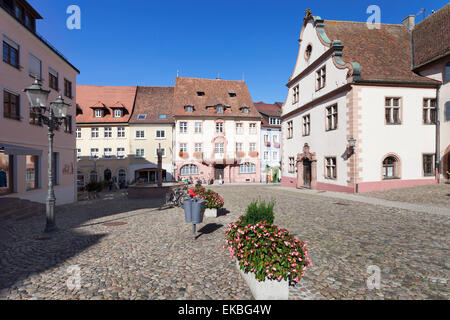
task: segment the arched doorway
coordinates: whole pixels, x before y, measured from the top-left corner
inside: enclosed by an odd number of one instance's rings
[[[303,153],[297,155],[297,188],[304,188],[315,189],[317,181],[317,162],[315,153],[311,153],[309,145],[306,142],[303,148]]]
[[[112,171],[109,169],[105,169],[104,174],[104,181],[111,181],[112,177]]]

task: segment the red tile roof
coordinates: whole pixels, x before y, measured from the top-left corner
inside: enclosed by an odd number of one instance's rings
[[[414,54],[414,66],[417,68],[441,58],[449,55],[450,51],[450,4],[447,5],[429,16],[414,27],[413,32]]]
[[[173,105],[174,87],[147,87],[139,86],[137,90],[136,100],[133,114],[130,119],[130,123],[174,123],[173,112]],[[146,120],[138,120],[138,115],[146,115]],[[166,115],[166,119],[160,119],[160,115]]]
[[[174,116],[201,116],[224,117],[261,118],[253,103],[251,97],[245,82],[241,81],[237,81],[214,79],[204,79],[177,77],[175,85],[174,104]],[[223,114],[216,114],[214,108],[209,108],[219,104],[227,107]],[[184,106],[194,106],[194,112],[186,112]],[[249,112],[246,114],[241,112],[240,108],[245,106],[249,108]],[[197,92],[204,92],[205,96],[198,96]],[[236,97],[230,97],[230,93],[235,93]]]
[[[123,86],[125,87],[113,86],[101,86],[81,85],[77,85],[76,95],[77,105],[82,111],[82,113],[77,115],[76,119],[77,123],[121,123],[128,122],[133,110],[137,87]],[[125,111],[122,117],[116,119],[113,115],[113,108],[119,105],[123,105]],[[105,115],[101,118],[95,118],[92,107],[106,108]]]
[[[331,41],[339,39],[344,47],[342,59],[346,62],[358,62],[361,66],[361,76],[363,80],[387,81],[408,82],[425,82],[436,83],[434,81],[416,74],[411,70],[411,62],[412,58],[411,49],[410,35],[406,27],[402,25],[388,24],[381,24],[380,29],[368,29],[366,22],[330,21],[325,20],[324,23],[324,29],[326,34]]]
[[[259,113],[261,114],[262,118],[262,126],[265,127],[272,127],[279,128],[282,126],[278,125],[270,125],[269,121],[269,117],[276,117],[280,118],[282,113],[281,106],[282,108],[282,103],[267,104],[263,102],[258,102],[254,104]]]

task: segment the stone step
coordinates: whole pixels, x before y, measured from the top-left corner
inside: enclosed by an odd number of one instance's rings
[[[42,214],[46,208],[45,204],[40,203],[32,202],[28,200],[22,200],[15,206],[10,206],[7,208],[3,208],[0,212],[0,221],[6,221],[4,220],[14,219],[18,220],[24,218]]]
[[[0,198],[0,215],[1,215],[12,210],[19,209],[30,206],[32,203],[31,201],[22,199],[14,198]]]

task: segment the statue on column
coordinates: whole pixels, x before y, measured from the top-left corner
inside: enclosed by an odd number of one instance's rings
[[[157,153],[158,160],[157,177],[157,181],[158,187],[162,187],[162,153],[160,143],[159,146]]]

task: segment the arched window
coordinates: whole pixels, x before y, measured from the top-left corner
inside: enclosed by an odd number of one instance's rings
[[[92,182],[98,182],[98,175],[96,171],[91,171],[89,174],[89,181]]]
[[[245,163],[240,165],[240,169],[239,170],[240,174],[249,174],[256,173],[256,168],[255,164],[251,163]]]
[[[183,175],[198,175],[198,168],[197,166],[192,164],[190,164],[183,166],[180,170],[180,174]]]
[[[383,179],[395,179],[400,178],[399,166],[400,166],[399,160],[394,156],[387,156],[383,161]]]

